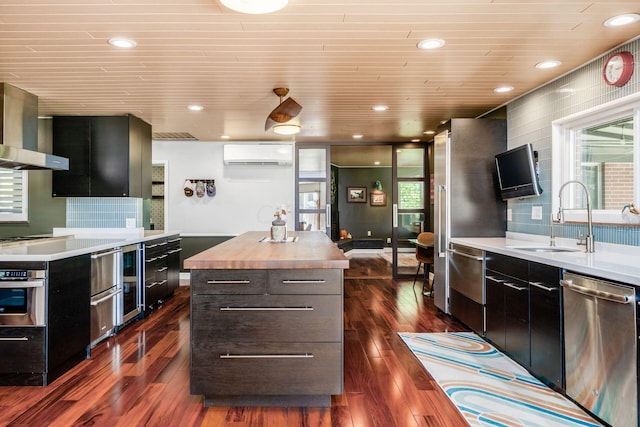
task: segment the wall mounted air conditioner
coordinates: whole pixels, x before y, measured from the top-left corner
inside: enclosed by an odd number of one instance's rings
[[[280,144],[225,144],[223,147],[223,160],[225,165],[288,165],[292,164],[293,153],[293,149],[292,145]]]

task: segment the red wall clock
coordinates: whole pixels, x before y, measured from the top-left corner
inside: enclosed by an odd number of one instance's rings
[[[632,76],[634,69],[634,57],[630,52],[625,51],[612,54],[606,60],[602,72],[603,78],[607,84],[620,87],[626,84]]]

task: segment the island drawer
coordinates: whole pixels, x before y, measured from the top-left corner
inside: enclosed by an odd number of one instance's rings
[[[269,270],[267,292],[274,294],[342,294],[343,274],[343,270],[339,269],[289,269],[285,270]]]
[[[41,373],[45,371],[45,363],[44,356],[45,352],[44,345],[45,327],[0,327],[0,373]]]
[[[266,291],[267,271],[263,270],[191,270],[191,291],[192,295],[203,294],[264,294]]]
[[[196,342],[220,341],[249,342],[293,342],[302,340],[318,342],[327,341],[342,341],[342,299],[334,296],[322,295],[307,296],[303,295],[291,295],[235,296],[231,295],[215,296],[193,295],[191,304],[192,334]]]
[[[201,348],[192,349],[191,394],[204,394],[209,396],[222,395],[297,395],[342,394],[342,360],[341,343],[228,343],[218,340],[207,340],[201,343]]]

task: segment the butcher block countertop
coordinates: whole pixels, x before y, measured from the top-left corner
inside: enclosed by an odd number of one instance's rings
[[[268,231],[250,231],[184,260],[184,269],[305,269],[310,268],[349,269],[349,261],[344,254],[326,234],[320,231],[306,231],[288,232],[288,242],[270,242]]]

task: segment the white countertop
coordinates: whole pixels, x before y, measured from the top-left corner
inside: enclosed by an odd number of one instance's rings
[[[94,233],[88,232],[76,232],[69,235],[62,233],[53,233],[54,238],[41,240],[20,242],[20,244],[0,245],[0,262],[5,261],[51,261],[76,256],[108,249],[147,241],[178,234],[180,233],[175,231],[156,230],[126,233],[127,232],[118,232],[119,228],[111,232],[106,232],[97,229]]]
[[[516,247],[544,247],[549,246],[549,237],[508,232],[506,237],[484,238],[450,238],[451,242],[501,254],[537,262],[566,269],[575,272],[640,286],[640,248],[634,246],[607,244],[596,242],[594,253],[586,253],[583,246],[576,246],[576,239],[568,239],[556,238],[556,247],[562,248],[579,249],[579,252],[535,252],[518,249]]]

